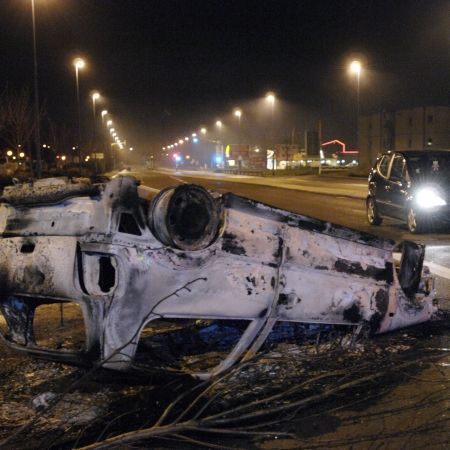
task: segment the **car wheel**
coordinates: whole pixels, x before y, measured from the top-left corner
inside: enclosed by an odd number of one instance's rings
[[[421,233],[425,232],[425,228],[421,222],[421,220],[417,215],[417,214],[413,208],[409,208],[407,218],[407,222],[408,230],[412,233],[414,234]]]
[[[382,219],[380,215],[379,216],[378,208],[375,201],[371,196],[367,200],[366,205],[367,221],[372,225],[379,225],[382,223]]]

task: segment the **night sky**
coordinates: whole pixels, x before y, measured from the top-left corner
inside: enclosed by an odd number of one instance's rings
[[[232,122],[231,109],[239,105],[255,120],[260,98],[270,89],[279,97],[277,117],[281,135],[294,126],[299,128],[321,116],[324,124],[324,138],[351,138],[355,100],[355,81],[347,74],[346,65],[356,55],[365,61],[361,81],[361,109],[364,113],[427,104],[449,105],[450,55],[450,2],[437,0],[398,0],[394,1],[344,0],[287,1],[145,0],[36,0],[40,93],[51,119],[58,124],[65,123],[72,127],[76,121],[76,103],[75,80],[72,57],[80,55],[86,58],[89,67],[80,75],[85,121],[89,118],[89,92],[96,88],[106,97],[103,106],[112,112],[123,135],[140,148],[156,148],[168,138],[180,136],[203,124],[211,126],[216,118]],[[24,85],[32,86],[32,45],[30,0],[0,0],[0,87],[19,88]]]

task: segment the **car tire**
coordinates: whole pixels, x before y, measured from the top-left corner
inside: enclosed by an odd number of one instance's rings
[[[419,218],[418,217],[416,211],[411,206],[408,210],[407,219],[407,226],[410,233],[414,234],[423,233],[426,231],[421,219]]]
[[[379,214],[378,209],[376,202],[373,197],[369,197],[366,202],[366,214],[369,224],[374,225],[379,225],[383,222],[381,221],[383,220]]]

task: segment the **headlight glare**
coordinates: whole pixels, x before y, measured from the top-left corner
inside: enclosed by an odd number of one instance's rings
[[[415,196],[415,200],[417,205],[421,208],[427,209],[439,206],[444,206],[448,203],[437,193],[435,189],[431,188],[424,188],[419,190]]]

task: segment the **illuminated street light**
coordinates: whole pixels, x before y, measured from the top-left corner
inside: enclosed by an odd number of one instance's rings
[[[349,69],[352,74],[355,74],[359,76],[361,72],[362,66],[360,61],[355,60],[350,63]]]
[[[110,128],[109,130],[111,134],[115,132],[115,128]]]
[[[25,157],[25,153],[24,152],[20,152],[19,155],[20,158],[24,158]]]
[[[238,149],[240,148],[241,134],[241,121],[242,113],[241,109],[238,108],[234,110],[234,116],[238,118]]]
[[[192,133],[192,137],[194,138],[198,136],[197,135],[196,133]]]
[[[201,134],[205,135],[207,133],[207,129],[204,127],[203,126],[200,130]]]
[[[221,164],[223,161],[223,151],[222,138],[222,134],[223,124],[221,120],[216,120],[215,125],[218,130],[218,136],[219,140],[218,141],[220,145],[216,147],[216,153],[219,153],[216,157],[216,163]],[[220,158],[220,162],[217,158],[218,155]]]
[[[96,101],[100,99],[100,94],[99,92],[95,92],[93,93],[92,93],[93,113],[93,138],[92,143],[93,141],[93,146],[94,154],[97,154],[95,153],[96,145]]]
[[[112,161],[112,158],[111,151],[108,155],[107,149],[108,151],[106,138],[104,130],[105,120],[105,119],[108,114],[108,110],[102,110],[101,113],[101,121],[102,125],[101,132],[101,142],[102,150],[104,151],[104,155],[109,157]],[[109,166],[109,161],[106,161],[106,167]],[[108,120],[106,123],[110,122]]]
[[[360,110],[360,78],[362,69],[362,65],[360,61],[356,60],[355,60],[350,63],[349,67],[349,71],[352,75],[356,75],[357,80],[356,95],[357,96],[356,103],[356,134],[357,148],[359,145],[358,121]]]
[[[107,127],[111,127],[113,123],[113,121],[111,120],[109,120],[106,122],[107,126]]]
[[[11,157],[13,154],[14,153],[10,150],[7,151],[7,156]]]
[[[181,145],[184,143],[183,139],[181,139],[177,142]]]
[[[173,144],[176,146],[178,146],[178,143]]]
[[[73,63],[74,65],[77,70],[82,69],[85,67],[85,61],[81,58],[76,58]]]
[[[266,100],[269,104],[271,108],[271,119],[270,130],[271,144],[273,153],[272,164],[272,170],[274,174],[275,172],[275,143],[274,122],[274,110],[275,100],[276,98],[274,93],[272,92],[268,92],[265,98]]]
[[[80,103],[79,80],[79,70],[85,68],[85,61],[80,58],[76,58],[73,62],[75,68],[76,80],[77,99],[78,121],[78,145],[79,169],[81,175],[81,120]]]
[[[270,92],[268,92],[265,97],[268,102],[273,105],[275,102],[275,97],[274,93]]]
[[[61,158],[62,161],[65,161],[66,160],[66,156],[64,155],[62,155]]]
[[[184,139],[185,141],[189,141],[189,137],[185,137]]]

